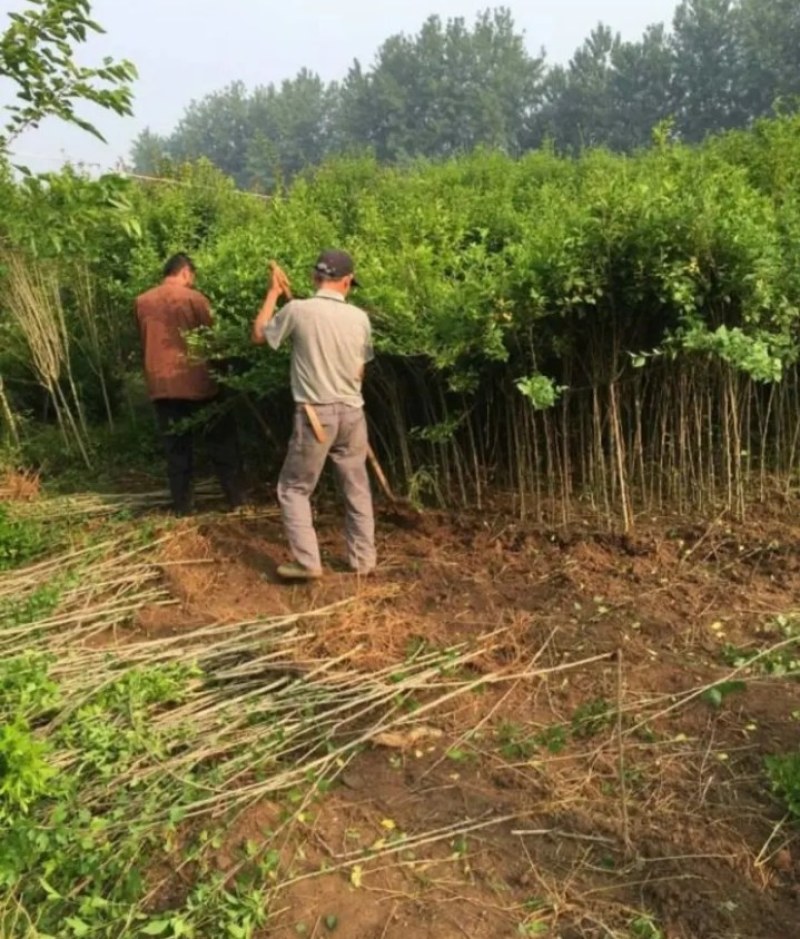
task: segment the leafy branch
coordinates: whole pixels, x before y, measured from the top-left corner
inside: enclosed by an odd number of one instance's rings
[[[0,154],[6,153],[12,142],[27,129],[38,126],[43,119],[53,116],[79,127],[100,139],[104,139],[98,129],[78,113],[76,106],[88,102],[123,116],[132,114],[132,83],[137,74],[134,65],[126,60],[118,61],[106,56],[98,68],[78,65],[74,56],[75,47],[86,43],[91,35],[105,32],[91,17],[90,0],[28,0],[30,8],[9,14],[10,23],[0,37],[0,79],[5,79],[17,88],[13,101],[1,104],[6,116],[0,137]]]

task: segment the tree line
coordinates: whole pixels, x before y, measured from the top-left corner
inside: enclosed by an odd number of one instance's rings
[[[694,143],[715,132],[744,127],[779,108],[790,108],[800,91],[800,4],[795,0],[681,0],[670,25],[654,24],[636,41],[624,41],[610,26],[598,24],[566,65],[548,65],[544,52],[532,54],[509,9],[501,7],[481,13],[471,26],[462,18],[429,17],[416,35],[395,34],[382,44],[371,67],[355,61],[342,81],[328,83],[306,68],[293,78],[249,90],[239,81],[189,105],[172,133],[162,137],[146,129],[133,144],[132,159],[137,172],[162,172],[165,160],[178,163],[206,157],[243,187],[270,191],[332,155],[370,151],[381,163],[403,163],[417,158],[444,159],[482,146],[517,156],[550,143],[559,153],[572,155],[599,145],[623,153],[649,144],[655,127],[666,122],[676,139]]]

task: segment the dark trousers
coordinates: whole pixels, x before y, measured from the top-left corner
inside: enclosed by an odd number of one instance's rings
[[[220,400],[200,401],[177,399],[158,399],[153,402],[167,460],[169,484],[175,513],[186,514],[191,511],[194,439],[196,435],[203,440],[226,499],[232,509],[243,503],[242,467],[235,420],[230,413],[215,413]],[[183,426],[191,420],[191,427]],[[201,416],[207,408],[207,417]]]

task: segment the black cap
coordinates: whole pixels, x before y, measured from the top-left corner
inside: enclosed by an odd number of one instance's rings
[[[335,249],[330,249],[323,252],[318,258],[314,267],[314,272],[328,280],[339,280],[354,273],[354,265],[352,257],[346,251]],[[354,278],[352,282],[354,286],[359,286],[358,281]]]

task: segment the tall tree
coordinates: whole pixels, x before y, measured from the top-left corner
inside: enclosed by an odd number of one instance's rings
[[[796,104],[800,94],[800,4],[795,0],[741,0],[739,27],[743,52],[743,90],[748,111],[755,116],[769,114],[777,99]]]
[[[306,167],[320,163],[331,152],[340,89],[334,84],[326,85],[319,76],[304,68],[294,79],[285,81],[278,87],[257,88],[250,102],[251,127],[257,131],[251,138],[247,149],[245,169],[249,184],[269,188],[280,180],[290,178]]]
[[[285,81],[279,86],[258,87],[250,94],[242,82],[236,82],[189,105],[173,133],[162,139],[147,129],[133,143],[132,156],[136,170],[145,171],[157,164],[159,157],[165,156],[177,162],[192,161],[204,156],[243,186],[271,187],[280,178],[290,177],[306,166],[317,164],[328,154],[338,93],[336,86],[326,86],[318,76],[304,69],[294,79]]]
[[[682,0],[675,12],[672,37],[674,82],[674,108],[678,129],[687,141],[698,141],[712,132],[743,126],[751,115],[747,112],[743,90],[743,61],[739,30],[738,8],[733,0]]]
[[[243,183],[245,179],[246,154],[249,141],[253,134],[250,99],[243,82],[234,82],[220,91],[212,93],[201,100],[192,102],[167,142],[167,155],[179,162],[189,161],[204,156],[227,174]]]
[[[560,149],[575,153],[584,148],[608,142],[614,118],[612,84],[614,55],[620,44],[620,38],[608,26],[599,23],[565,67],[557,66],[550,71],[544,84],[545,103],[537,118],[539,140],[545,136],[551,137]]]
[[[154,174],[158,172],[160,163],[166,155],[168,147],[167,139],[146,128],[133,142],[131,154],[133,163],[138,173],[149,174]]]
[[[515,153],[522,151],[539,96],[543,69],[543,59],[528,55],[523,35],[517,32],[509,10],[502,8],[480,14],[471,30],[461,17],[442,22],[438,16],[430,17],[416,36],[394,35],[381,46],[373,70],[365,72],[359,62],[355,62],[343,85],[339,125],[342,142],[352,147],[371,146],[379,159],[393,161],[416,156],[441,157],[470,150],[483,144]]]
[[[538,117],[538,144],[547,136],[563,151],[575,153],[586,147],[601,145],[624,151],[647,145],[651,139],[653,128],[671,114],[672,53],[664,25],[649,26],[640,42],[624,42],[605,25],[599,24],[576,52],[566,68],[554,67],[545,80],[546,103]]]
[[[646,146],[651,142],[653,129],[672,114],[672,56],[668,34],[662,23],[648,28],[640,41],[618,43],[612,51],[612,73],[610,78],[611,116],[605,142],[614,149],[623,151]]]

